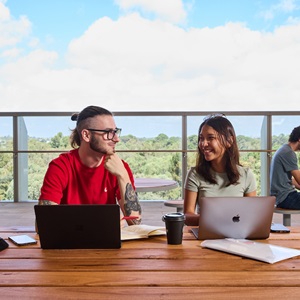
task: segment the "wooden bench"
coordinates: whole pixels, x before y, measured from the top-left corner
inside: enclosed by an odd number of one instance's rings
[[[170,207],[175,207],[178,213],[179,212],[183,212],[183,201],[185,200],[166,200],[165,202],[164,200],[164,205]]]
[[[287,226],[291,226],[291,214],[300,214],[300,210],[287,209],[281,208],[276,208],[274,209],[274,213],[284,214],[283,215],[283,225]]]

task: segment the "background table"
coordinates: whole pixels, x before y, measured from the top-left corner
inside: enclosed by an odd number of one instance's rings
[[[269,264],[225,253],[199,247],[200,241],[196,241],[186,226],[182,245],[168,245],[165,236],[154,237],[147,239],[122,242],[122,248],[115,250],[41,250],[38,245],[18,247],[9,242],[10,247],[0,253],[0,287],[1,299],[104,299],[108,300],[117,299],[147,300],[160,299],[215,299],[300,299],[300,261],[299,257],[286,260],[273,264]],[[300,248],[300,228],[291,228],[291,234],[271,234],[270,238],[262,242],[294,248]],[[12,228],[0,228],[0,236],[6,240],[9,235],[23,233],[38,239],[33,228],[10,227]]]
[[[139,192],[152,192],[169,190],[178,187],[178,183],[176,181],[172,180],[156,178],[135,178],[135,183],[136,191]]]

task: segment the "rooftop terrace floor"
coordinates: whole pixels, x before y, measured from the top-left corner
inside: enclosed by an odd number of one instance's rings
[[[0,227],[11,226],[34,226],[35,220],[34,211],[33,207],[37,202],[19,202],[21,203],[0,202]],[[162,221],[162,217],[165,213],[174,212],[177,210],[171,207],[166,207],[163,201],[157,201],[141,201],[143,219],[142,220],[143,224],[160,226],[164,226],[164,222]],[[300,226],[300,214],[295,214],[291,216],[291,220],[292,226]],[[282,214],[273,214],[273,223],[282,223]]]

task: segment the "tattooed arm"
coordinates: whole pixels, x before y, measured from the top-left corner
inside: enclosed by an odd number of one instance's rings
[[[125,167],[123,162],[117,154],[118,153],[114,153],[106,156],[105,161],[105,168],[111,173],[116,176],[118,180],[118,184],[120,192],[121,199],[119,199],[120,208],[125,216],[136,216],[139,218],[132,220],[127,220],[128,225],[139,224],[141,223],[141,207],[136,193],[132,185],[129,174]]]
[[[38,204],[41,205],[58,205],[56,202],[48,200],[39,200]]]
[[[141,207],[138,198],[137,194],[130,183],[129,182],[126,186],[125,197],[124,205],[125,213],[126,216],[134,215],[138,215],[140,217],[139,218],[132,220],[128,220],[131,222],[128,222],[129,225],[136,224],[140,224],[141,222]],[[135,213],[139,212],[138,213],[138,214]]]

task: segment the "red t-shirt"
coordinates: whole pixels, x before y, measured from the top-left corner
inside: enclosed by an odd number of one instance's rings
[[[116,176],[107,171],[104,166],[104,158],[102,161],[101,165],[95,168],[90,168],[82,164],[78,152],[78,148],[67,153],[60,154],[57,158],[51,161],[47,170],[41,190],[39,200],[48,200],[53,201],[59,204],[116,204],[116,199],[120,199],[120,193]],[[123,163],[129,175],[131,181],[134,188],[134,182],[133,175],[128,164],[123,161]]]

